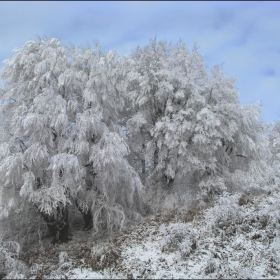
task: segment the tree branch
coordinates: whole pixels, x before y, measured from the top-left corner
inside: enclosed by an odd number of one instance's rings
[[[248,158],[246,156],[242,155],[238,155],[236,153],[237,158],[238,157]]]

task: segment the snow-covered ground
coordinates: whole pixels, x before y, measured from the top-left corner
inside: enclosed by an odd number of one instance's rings
[[[170,279],[187,278],[235,278],[254,279],[269,278],[280,279],[280,238],[279,234],[280,216],[280,195],[276,190],[272,192],[254,196],[238,195],[223,195],[214,206],[195,216],[192,222],[184,223],[175,218],[168,221],[163,222],[160,216],[149,217],[142,223],[131,227],[121,234],[98,240],[93,240],[90,233],[76,232],[77,238],[67,244],[62,244],[51,247],[44,245],[24,260],[30,265],[29,277],[34,279],[39,276],[46,279],[97,279],[120,278],[137,279],[146,278],[153,279],[166,278]]]

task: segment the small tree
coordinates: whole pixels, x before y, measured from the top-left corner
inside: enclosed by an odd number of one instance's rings
[[[58,39],[47,39],[27,42],[11,59],[5,61],[5,65],[1,76],[5,84],[2,94],[2,115],[7,123],[7,137],[1,142],[1,190],[9,200],[2,201],[1,212],[6,214],[18,208],[18,204],[8,202],[17,199],[20,203],[31,202],[43,217],[56,240],[67,241],[69,237],[68,206],[74,203],[82,213],[87,227],[93,222],[97,231],[101,224],[109,230],[120,227],[124,221],[126,208],[133,208],[133,199],[139,199],[142,187],[139,177],[124,157],[129,151],[117,121],[118,110],[123,106],[118,92],[122,79],[121,60],[114,51],[104,54],[99,50],[68,48],[62,45]]]

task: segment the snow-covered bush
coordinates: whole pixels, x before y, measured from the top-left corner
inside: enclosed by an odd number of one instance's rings
[[[97,269],[102,269],[111,266],[120,257],[120,253],[118,249],[110,244],[106,244],[102,243],[101,244],[97,244],[92,247],[91,250],[91,257],[92,259],[91,266],[94,270]]]
[[[182,242],[180,244],[179,249],[181,256],[183,259],[187,257],[195,250],[197,246],[197,242],[196,238],[198,238],[192,233],[190,233],[190,234],[186,236]]]
[[[59,270],[63,270],[67,269],[72,266],[72,263],[67,252],[60,252],[59,257],[59,263],[58,261],[59,266]]]
[[[60,252],[59,257],[59,263],[60,265],[64,264],[64,263],[69,261],[69,257],[67,253],[68,252]]]
[[[267,198],[267,203],[265,207],[260,210],[258,214],[255,218],[255,222],[259,228],[264,229],[265,227],[267,235],[271,238],[279,235],[280,225],[280,195],[279,191],[277,192]]]
[[[217,268],[217,264],[214,258],[213,259],[213,255],[211,255],[208,259],[206,265],[204,269],[205,274],[207,275],[213,273],[214,273]]]
[[[271,274],[276,276],[279,275],[280,269],[280,256],[279,252],[280,246],[280,239],[278,236],[271,245],[268,251],[267,252],[267,257],[269,261],[266,268],[267,272]]]
[[[20,246],[17,242],[11,241],[3,241],[1,237],[0,242],[0,273],[3,277],[4,274],[6,279],[24,279],[26,278],[27,268],[25,264],[22,261],[18,260],[20,252]]]
[[[162,232],[163,231],[165,236],[161,242],[161,248],[162,252],[166,251],[170,251],[179,250],[181,257],[184,258],[188,257],[197,247],[197,238],[198,240],[197,232],[190,228],[190,224],[180,223],[172,223],[167,227],[162,228]]]
[[[236,226],[242,222],[244,216],[238,204],[240,194],[230,195],[229,193],[225,193],[224,195],[220,197],[216,205],[205,212],[205,216],[207,223],[208,230],[211,232],[215,232],[220,229],[220,230],[231,229],[234,234],[236,230]]]

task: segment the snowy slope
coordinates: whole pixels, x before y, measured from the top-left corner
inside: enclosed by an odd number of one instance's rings
[[[143,223],[131,227],[124,233],[111,237],[93,240],[89,233],[82,243],[74,240],[66,244],[61,244],[54,247],[45,247],[37,251],[38,257],[31,259],[29,277],[35,279],[38,275],[44,278],[69,279],[90,279],[127,278],[131,279],[146,278],[158,279],[163,278],[173,279],[184,278],[239,278],[250,279],[272,278],[279,279],[280,275],[280,239],[279,232],[280,210],[280,194],[274,190],[273,194],[261,194],[254,197],[238,194],[232,195],[226,194],[218,200],[214,206],[197,215],[192,222],[184,223],[175,219],[163,222],[159,215],[147,218]]]

